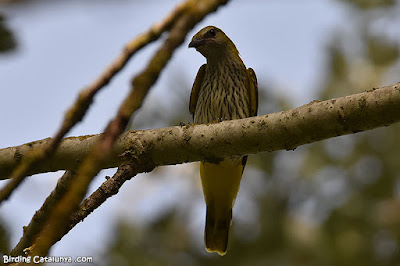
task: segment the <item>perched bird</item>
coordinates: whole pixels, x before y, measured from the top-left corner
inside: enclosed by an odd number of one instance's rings
[[[238,51],[234,44],[222,30],[214,26],[207,26],[194,35],[188,46],[194,48],[206,58],[207,62],[200,67],[194,82],[190,98],[189,110],[193,117],[195,123],[208,123],[225,120],[239,119],[257,115],[258,103],[258,90],[256,77],[253,69],[246,67],[241,59]],[[207,252],[216,252],[220,255],[225,255],[227,250],[229,231],[232,218],[232,209],[238,192],[243,171],[247,160],[247,156],[226,158],[218,163],[200,162],[200,173],[204,196],[207,207],[205,230],[205,244]]]

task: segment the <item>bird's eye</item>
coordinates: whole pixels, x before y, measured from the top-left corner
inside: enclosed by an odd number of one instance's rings
[[[211,29],[210,28],[209,33],[212,37],[215,37],[216,35],[216,30],[215,29]]]

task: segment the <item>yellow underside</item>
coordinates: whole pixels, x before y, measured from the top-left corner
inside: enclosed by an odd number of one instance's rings
[[[232,209],[235,200],[238,192],[243,170],[242,159],[226,159],[218,164],[207,163],[205,162],[200,163],[200,173],[204,195],[207,206],[213,205],[212,207],[217,210],[228,210]]]
[[[209,252],[216,252],[221,255],[225,255],[228,243],[229,229],[231,221],[232,209],[238,192],[243,171],[242,159],[238,158],[236,159],[226,159],[218,164],[204,163],[200,163],[200,172],[204,195],[207,207],[207,212],[205,234],[205,238],[206,250]]]

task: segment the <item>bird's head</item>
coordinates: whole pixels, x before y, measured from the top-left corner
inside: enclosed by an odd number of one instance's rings
[[[228,55],[233,55],[231,54],[237,55],[239,54],[234,44],[224,32],[220,29],[214,26],[207,26],[194,35],[190,43],[189,44],[189,48],[192,47],[194,48],[204,56],[208,59],[222,57]]]

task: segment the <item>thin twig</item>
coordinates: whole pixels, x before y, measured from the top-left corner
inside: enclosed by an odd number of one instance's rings
[[[50,212],[50,211],[64,194],[71,183],[74,173],[70,171],[66,171],[62,177],[59,180],[56,187],[52,192],[46,199],[44,203],[40,209],[36,212],[28,226],[24,227],[23,234],[19,242],[11,252],[10,255],[13,256],[23,255],[23,249],[32,245],[37,235],[43,228]]]
[[[166,18],[152,27],[147,31],[129,42],[125,47],[123,51],[105,70],[91,85],[81,91],[77,99],[66,113],[62,125],[48,145],[39,150],[35,150],[28,154],[23,158],[19,157],[20,163],[13,171],[10,177],[11,181],[4,187],[0,191],[0,203],[8,198],[30,172],[31,169],[53,155],[64,136],[70,131],[73,126],[82,120],[92,102],[95,95],[123,68],[131,57],[138,51],[146,45],[158,39],[162,33],[170,29],[172,25],[181,15],[187,7],[187,3],[182,3],[175,8]]]
[[[66,234],[77,224],[82,221],[91,213],[102,204],[110,197],[118,193],[121,186],[128,180],[140,173],[150,172],[154,169],[155,165],[148,156],[148,154],[142,154],[137,160],[133,160],[125,163],[120,166],[114,176],[106,181],[94,192],[86,199],[82,203],[77,211],[73,213],[71,217],[69,222],[69,226],[65,228],[66,230],[62,235]],[[61,236],[57,241],[61,240]]]

